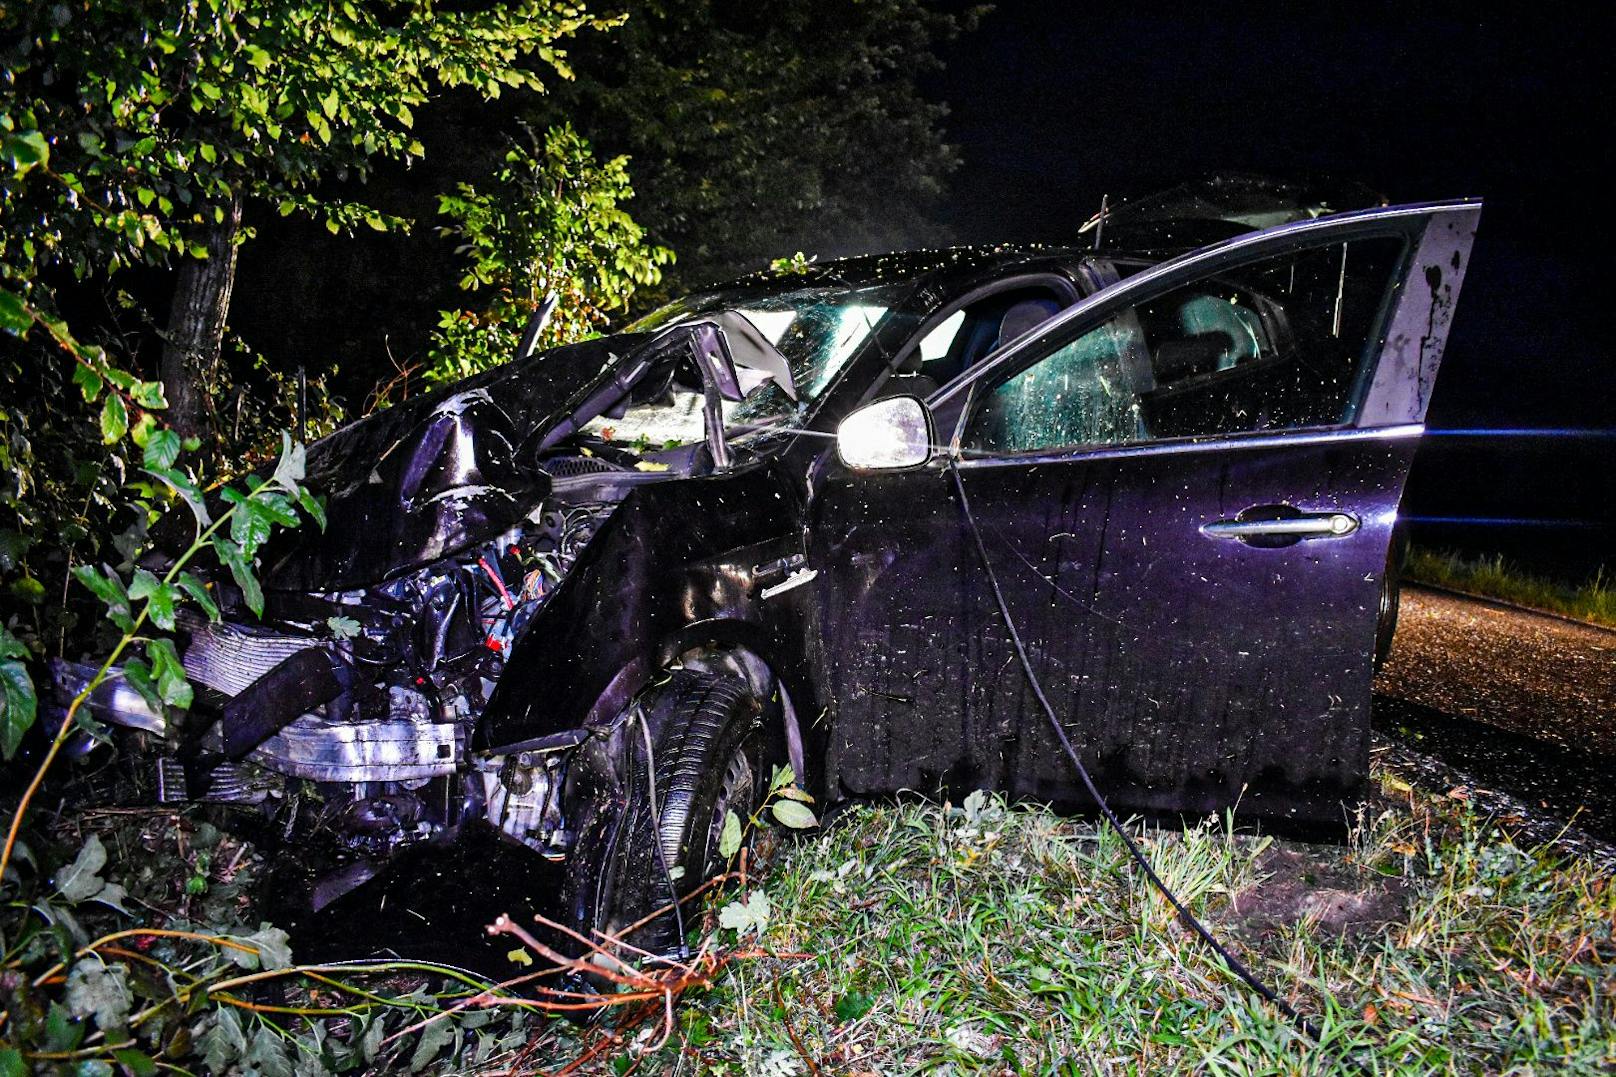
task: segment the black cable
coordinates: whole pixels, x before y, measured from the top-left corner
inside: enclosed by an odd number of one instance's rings
[[[1008,631],[1027,681],[1043,710],[1065,753],[1092,799],[1150,881],[1174,908],[1183,924],[1203,940],[1236,976],[1261,997],[1273,1005],[1316,1043],[1321,1042],[1322,1033],[1314,1023],[1281,998],[1243,963],[1223,946],[1185,906],[1158,875],[1095,785],[1046,696],[1034,671],[995,574],[954,459],[949,459],[949,470],[959,496],[961,509],[970,529],[977,551],[1003,621]]]
[[[648,796],[652,819],[652,835],[658,864],[668,889],[679,939],[678,957],[685,959],[689,957],[689,949],[681,906],[681,901],[662,841],[661,819],[656,790],[655,771],[656,764],[648,722],[642,707],[637,710],[647,758]]]

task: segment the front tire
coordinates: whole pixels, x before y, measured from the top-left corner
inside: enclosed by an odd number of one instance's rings
[[[615,810],[602,812],[575,856],[563,896],[575,930],[590,938],[608,934],[654,954],[672,954],[681,948],[680,917],[658,910],[693,891],[724,868],[718,849],[725,814],[733,809],[743,820],[762,799],[762,707],[742,678],[727,674],[679,669],[635,703],[622,730],[622,795]],[[650,753],[646,749],[646,731],[653,738]]]

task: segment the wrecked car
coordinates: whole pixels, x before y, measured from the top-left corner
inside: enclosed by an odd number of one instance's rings
[[[1399,502],[1465,272],[1480,203],[1450,202],[1365,209],[1255,229],[1235,223],[1213,244],[1175,253],[1155,223],[1135,249],[1121,214],[1084,248],[1004,246],[859,257],[758,275],[672,302],[619,334],[538,353],[346,426],[309,449],[308,484],[326,495],[330,526],[284,534],[261,555],[267,609],[255,619],[220,572],[223,622],[185,621],[182,658],[198,697],[188,720],[170,723],[113,680],[91,702],[103,719],[141,732],[162,799],[251,805],[287,834],[334,842],[359,866],[482,823],[564,867],[559,908],[577,930],[619,931],[719,870],[719,833],[729,810],[744,816],[766,796],[772,766],[789,766],[821,804],[908,790],[953,797],[981,788],[1081,811],[1087,801],[1028,692],[951,484],[957,470],[1037,674],[1099,786],[1120,810],[1338,823],[1368,774],[1370,675],[1396,599],[1390,555]],[[631,936],[649,950],[674,944],[666,915]],[[83,683],[84,668],[61,665],[64,689]]]

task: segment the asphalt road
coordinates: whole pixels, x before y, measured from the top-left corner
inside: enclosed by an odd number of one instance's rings
[[[1375,685],[1375,728],[1392,745],[1433,756],[1479,788],[1506,793],[1527,806],[1609,842],[1616,842],[1616,632],[1498,604],[1410,585],[1404,588],[1399,623],[1391,654]]]

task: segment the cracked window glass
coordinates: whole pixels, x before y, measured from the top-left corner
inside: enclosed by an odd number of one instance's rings
[[[1304,250],[1252,263],[1172,290],[1127,309],[1061,345],[986,391],[966,428],[963,447],[981,455],[1338,425],[1350,421],[1368,363],[1378,346],[1378,330],[1406,246],[1400,237],[1378,237]]]
[[[805,288],[767,294],[751,289],[698,294],[669,304],[627,328],[631,332],[654,332],[708,314],[730,309],[744,315],[788,360],[799,397],[795,403],[775,384],[764,385],[739,402],[724,402],[725,428],[749,429],[762,426],[789,425],[801,421],[862,345],[869,340],[876,326],[907,288],[881,286],[869,288]],[[634,406],[618,419],[597,419],[584,428],[590,432],[623,441],[643,440],[657,446],[700,443],[704,436],[700,393],[676,385],[664,399]]]

